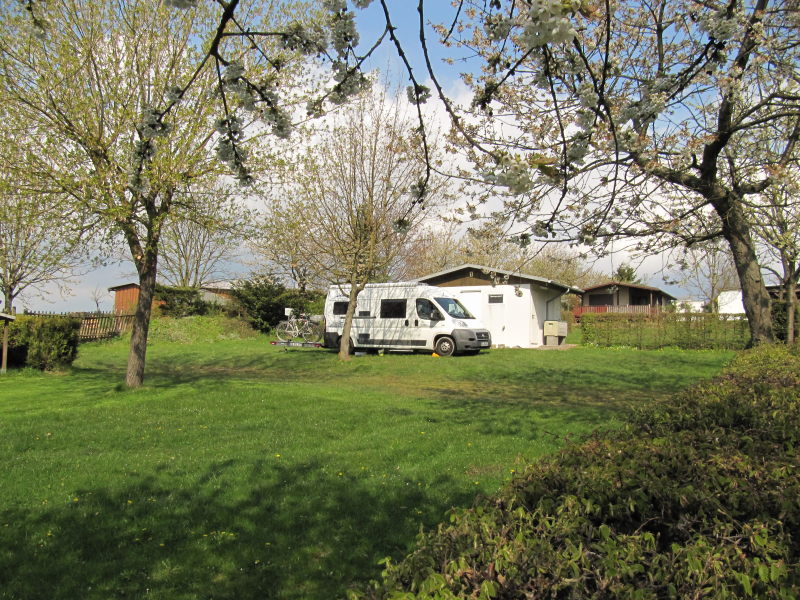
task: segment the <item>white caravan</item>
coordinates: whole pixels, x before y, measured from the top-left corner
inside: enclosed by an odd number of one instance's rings
[[[439,287],[412,282],[398,283],[369,284],[359,293],[350,336],[352,349],[427,350],[446,357],[455,354],[474,354],[491,346],[491,334],[464,306],[455,295]],[[324,346],[332,348],[338,347],[343,330],[348,303],[349,286],[332,285],[329,290],[325,305],[326,330],[324,336]]]

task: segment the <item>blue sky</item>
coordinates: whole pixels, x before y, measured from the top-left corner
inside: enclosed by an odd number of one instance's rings
[[[447,0],[433,0],[425,4],[426,38],[432,64],[435,70],[437,77],[445,88],[452,88],[459,78],[459,72],[478,69],[477,63],[468,64],[458,60],[467,56],[465,51],[452,47],[447,48],[439,43],[439,35],[430,27],[430,22],[449,25],[456,11]],[[428,77],[419,37],[419,15],[417,11],[417,3],[409,0],[395,0],[389,2],[391,22],[396,28],[395,33],[400,40],[418,80],[424,82]],[[361,38],[360,50],[365,51],[385,28],[385,17],[379,2],[373,2],[367,9],[357,10],[357,21]],[[407,76],[394,45],[387,38],[382,47],[376,52],[375,59],[370,62],[370,67],[383,69],[388,64],[397,78],[407,84]],[[453,65],[445,65],[442,60],[446,58],[453,58],[458,61]]]

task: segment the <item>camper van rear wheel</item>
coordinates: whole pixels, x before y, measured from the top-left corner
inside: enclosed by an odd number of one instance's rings
[[[436,341],[435,346],[435,352],[441,356],[450,356],[456,351],[456,346],[454,341],[451,337],[447,336],[443,336]]]

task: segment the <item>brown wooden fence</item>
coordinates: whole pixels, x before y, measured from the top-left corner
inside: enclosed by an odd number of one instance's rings
[[[94,313],[63,313],[41,312],[27,312],[26,315],[35,316],[67,316],[81,319],[81,327],[79,331],[79,335],[80,341],[91,341],[112,338],[131,330],[134,318],[134,314]]]

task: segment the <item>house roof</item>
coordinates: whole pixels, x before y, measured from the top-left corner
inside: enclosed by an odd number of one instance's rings
[[[603,288],[614,286],[645,290],[648,291],[657,292],[676,301],[676,297],[661,289],[656,287],[649,286],[627,282],[622,282],[613,280],[600,284],[586,287],[583,291],[588,292]]]
[[[584,293],[582,289],[557,282],[549,279],[517,272],[513,272],[496,268],[473,264],[462,264],[462,265],[444,270],[421,277],[412,281],[427,282],[448,275],[455,274],[461,271],[479,271],[485,274],[491,273],[502,276],[506,276],[538,284],[547,287],[552,287],[564,290],[565,293],[575,293],[579,294]]]
[[[199,290],[218,291],[231,291],[235,285],[231,282],[224,281],[226,282],[213,282],[200,286]],[[141,286],[137,283],[127,283],[107,288],[109,292],[113,292],[120,291],[124,289],[137,288],[137,289]]]
[[[110,292],[114,292],[134,287],[139,289],[139,284],[137,283],[125,283],[127,284],[116,285],[118,286],[109,287],[108,290]]]

